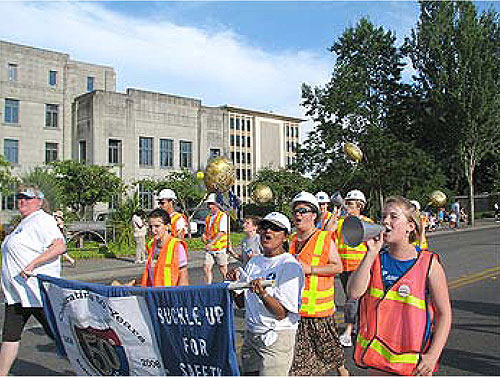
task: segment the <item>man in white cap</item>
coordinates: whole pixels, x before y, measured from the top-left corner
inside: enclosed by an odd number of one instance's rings
[[[176,211],[174,205],[177,198],[176,194],[173,190],[169,189],[162,189],[158,195],[157,199],[158,201],[159,207],[166,211],[169,215],[171,221],[170,230],[171,236],[179,239],[184,240],[188,230],[188,223],[186,218],[183,214]]]
[[[211,193],[208,197],[205,202],[208,206],[210,213],[206,218],[205,223],[205,232],[202,236],[202,239],[205,244],[206,255],[203,268],[205,281],[207,284],[211,284],[213,280],[212,268],[215,261],[219,268],[220,273],[224,279],[227,273],[228,259],[227,251],[228,245],[228,217],[220,208],[220,206],[216,200],[216,193]]]

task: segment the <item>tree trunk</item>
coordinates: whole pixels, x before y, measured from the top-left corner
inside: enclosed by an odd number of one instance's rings
[[[474,179],[473,181],[474,165],[471,163],[469,163],[468,172],[469,193],[470,207],[469,222],[472,227],[474,226],[475,222],[475,211],[474,190]]]
[[[379,190],[380,209],[380,213],[381,215],[383,211],[384,201],[384,197],[381,187]]]

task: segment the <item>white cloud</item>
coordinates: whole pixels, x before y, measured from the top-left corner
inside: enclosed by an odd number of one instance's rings
[[[152,21],[115,13],[95,3],[65,2],[0,2],[0,11],[2,18],[0,25],[0,38],[12,42],[68,53],[72,59],[93,63],[113,66],[117,72],[118,90],[122,91],[129,87],[199,98],[207,105],[219,105],[227,103],[239,106],[294,116],[303,116],[303,111],[300,107],[300,86],[303,82],[322,85],[327,80],[331,70],[330,56],[319,56],[307,51],[268,52],[245,43],[242,37],[222,26],[220,30],[206,30],[183,26],[157,17]]]

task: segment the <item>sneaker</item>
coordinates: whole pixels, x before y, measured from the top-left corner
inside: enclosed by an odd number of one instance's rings
[[[352,340],[351,335],[344,333],[339,338],[339,340],[342,346],[345,347],[350,347],[354,344],[352,344]]]

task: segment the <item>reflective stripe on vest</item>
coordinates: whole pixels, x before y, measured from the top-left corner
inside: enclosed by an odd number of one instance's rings
[[[370,345],[369,341],[358,334],[356,344],[361,348],[365,350],[369,348],[382,357],[390,364],[398,364],[403,363],[415,365],[419,362],[419,354],[413,353],[409,353],[397,354],[393,353],[386,347],[375,338]]]
[[[325,277],[314,274],[306,276],[306,285],[302,292],[302,303],[300,309],[301,316],[311,317],[320,316],[328,316],[332,315],[335,309],[334,298],[334,284],[333,277]],[[320,266],[322,256],[325,253],[329,256],[329,250],[325,251],[325,246],[329,246],[332,241],[331,236],[331,232],[317,230],[317,236],[314,235],[311,240],[307,242],[304,248],[312,248],[309,244],[317,237],[311,254],[306,255],[307,259],[300,259],[312,266]],[[297,238],[295,236],[289,253],[295,254]],[[298,256],[303,256],[310,250],[303,250]],[[310,262],[308,260],[310,255]],[[331,280],[331,286],[329,283]]]
[[[167,248],[167,254],[165,259],[164,276],[164,285],[167,286],[172,286],[172,271],[171,267],[172,265],[172,260],[174,252],[175,242],[174,240],[170,240],[170,241]]]
[[[220,226],[221,220],[224,214],[222,211],[218,211],[212,224],[210,225],[211,214],[207,216],[205,222],[206,225],[205,232],[209,240],[212,240],[220,231]],[[228,236],[226,232],[211,246],[211,251],[220,251],[226,249],[228,246]]]
[[[175,212],[170,218],[171,218],[171,231],[170,229],[171,234],[173,237],[177,237],[178,236],[177,223],[181,217],[183,217],[184,216],[180,213]]]
[[[407,297],[402,297],[398,292],[394,291],[388,291],[385,299],[397,301],[410,305],[417,307],[418,309],[425,310],[426,306],[425,300],[420,299],[411,295],[405,296]],[[380,299],[384,297],[384,291],[376,288],[371,287],[369,291],[369,295],[376,298],[380,298]]]

